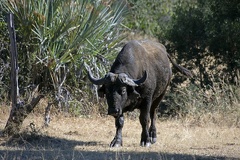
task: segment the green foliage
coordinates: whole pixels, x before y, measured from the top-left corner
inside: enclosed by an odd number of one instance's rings
[[[196,5],[191,5],[187,7],[177,6],[176,11],[173,17],[171,26],[167,33],[167,39],[171,42],[168,47],[171,53],[175,53],[179,60],[186,61],[193,64],[193,67],[197,69],[202,87],[205,84],[211,84],[210,75],[215,71],[215,76],[219,76],[220,72],[224,74],[228,74],[232,79],[232,83],[235,76],[239,67],[240,59],[239,46],[239,36],[240,32],[238,28],[240,27],[239,7],[240,3],[239,1],[222,1],[212,0],[208,1],[198,0]],[[204,64],[204,61],[208,61],[209,58],[215,59],[212,63]],[[219,67],[224,68],[220,71],[213,70]]]
[[[9,46],[10,42],[8,36],[7,24],[5,22],[5,18],[1,9],[0,12],[0,67],[0,101],[3,100],[5,100],[8,96],[9,88],[10,76],[10,70],[9,53]]]
[[[78,87],[79,80],[86,85],[86,81],[82,81],[85,70],[85,64],[94,68],[99,72],[99,66],[105,70],[109,65],[103,64],[103,60],[112,59],[115,48],[122,39],[119,34],[119,27],[124,13],[125,3],[117,1],[103,2],[105,1],[83,0],[68,0],[64,1],[60,0],[39,0],[9,1],[5,0],[0,3],[6,13],[10,11],[15,14],[15,20],[18,38],[17,40],[20,45],[19,53],[20,61],[20,67],[27,75],[19,73],[26,83],[41,84],[42,88],[48,93],[54,92],[55,99],[59,102],[65,102],[70,97],[70,93],[65,83],[67,81],[71,88]]]
[[[196,0],[128,0],[129,5],[128,6],[129,12],[130,14],[126,17],[125,22],[126,26],[130,28],[132,32],[136,32],[139,34],[146,34],[155,37],[159,38],[159,40],[164,41],[166,41],[165,36],[165,32],[170,26],[169,27],[172,17],[175,13],[176,6],[182,6],[184,9],[188,4],[194,5]]]
[[[172,5],[175,4],[170,0],[128,0],[129,6],[129,10],[130,14],[126,19],[125,23],[129,28],[138,32],[143,32],[143,34],[154,35],[154,36],[163,34],[163,29],[167,27],[171,16],[173,13],[172,9]]]
[[[207,19],[209,23],[207,26],[207,32],[209,36],[208,38],[209,46],[209,50],[218,56],[222,59],[223,63],[226,63],[228,66],[228,71],[232,72],[239,68],[240,68],[240,51],[239,53],[240,47],[240,41],[239,39],[240,33],[239,29],[240,25],[240,2],[236,0],[230,1],[221,1],[213,0],[205,4],[211,8],[211,13]]]

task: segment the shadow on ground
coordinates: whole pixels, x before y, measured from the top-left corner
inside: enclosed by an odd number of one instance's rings
[[[101,142],[89,141],[91,142],[76,141],[58,138],[30,133],[23,133],[6,140],[2,140],[0,144],[0,160],[212,160],[235,160],[234,158],[228,157],[216,157],[202,156],[192,155],[176,154],[156,152],[125,152],[117,150],[110,150],[103,152],[104,151],[87,150],[75,149],[76,146],[83,148],[86,146],[102,146]]]

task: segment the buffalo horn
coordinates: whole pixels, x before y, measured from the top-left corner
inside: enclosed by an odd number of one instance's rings
[[[145,70],[143,77],[139,79],[135,80],[132,79],[128,77],[126,77],[123,79],[121,80],[126,84],[132,86],[137,86],[144,82],[145,82],[145,81],[147,77],[147,73]]]
[[[94,78],[92,75],[92,74],[91,70],[88,70],[88,77],[91,82],[96,85],[103,85],[105,83],[106,79],[105,77],[98,79]]]
[[[138,85],[141,85],[139,84],[144,83],[147,78],[147,72],[145,70],[144,73],[143,77],[137,80],[134,80],[134,83]]]

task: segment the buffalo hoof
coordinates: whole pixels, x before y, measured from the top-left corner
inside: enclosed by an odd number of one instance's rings
[[[110,147],[114,147],[117,148],[122,146],[122,140],[114,138],[110,144]]]
[[[151,138],[151,142],[152,144],[156,143],[157,139],[158,138]]]
[[[151,145],[151,143],[150,142],[146,142],[142,141],[140,144],[140,146],[145,147],[150,147]]]

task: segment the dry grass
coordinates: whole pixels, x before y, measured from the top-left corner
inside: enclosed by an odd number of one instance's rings
[[[95,159],[107,159],[111,160],[140,159],[144,160],[159,159],[240,159],[240,128],[235,125],[230,126],[228,125],[219,126],[214,123],[202,123],[199,125],[193,123],[191,118],[187,118],[183,121],[179,120],[173,120],[157,121],[157,131],[158,140],[155,144],[148,148],[139,147],[141,128],[138,119],[132,119],[126,118],[123,133],[123,147],[115,149],[109,148],[109,144],[115,133],[114,119],[111,117],[99,117],[97,116],[89,118],[74,118],[66,116],[54,116],[48,129],[43,127],[43,117],[32,113],[24,122],[23,130],[20,136],[9,139],[1,139],[0,152],[0,160],[11,159],[41,159],[39,160],[48,159],[71,159],[69,160],[78,159],[88,160]],[[3,129],[8,117],[8,110],[1,111],[0,129]]]

